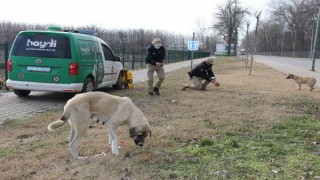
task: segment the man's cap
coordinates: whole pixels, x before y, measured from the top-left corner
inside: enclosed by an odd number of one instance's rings
[[[208,57],[210,58],[206,58],[208,59],[206,60],[208,64],[209,64],[213,65],[214,63],[214,59],[216,58],[212,57]]]
[[[157,44],[161,46],[162,44],[161,39],[159,38],[155,38],[152,42],[153,45]]]

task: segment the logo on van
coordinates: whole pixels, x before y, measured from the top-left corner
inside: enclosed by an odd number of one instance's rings
[[[36,59],[35,62],[36,64],[40,64],[42,62],[41,59]]]
[[[23,73],[19,73],[18,75],[19,79],[23,79],[24,78],[24,74]]]
[[[90,54],[90,49],[91,48],[87,47],[86,48],[80,47],[80,50],[83,55],[86,54]]]
[[[50,39],[52,40],[50,41],[45,42],[39,41],[31,41],[29,38],[27,41],[27,46],[30,46],[42,48],[50,47],[52,48],[56,47],[57,41],[57,40]]]

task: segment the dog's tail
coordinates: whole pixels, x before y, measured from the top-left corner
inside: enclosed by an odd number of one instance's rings
[[[48,130],[53,131],[58,128],[62,126],[67,122],[71,115],[71,112],[76,108],[70,108],[70,106],[67,106],[64,110],[63,114],[62,114],[61,118],[53,122],[48,125]]]
[[[61,118],[53,122],[48,125],[48,130],[53,131],[58,128],[65,124],[67,121],[67,117],[66,119],[63,115]]]

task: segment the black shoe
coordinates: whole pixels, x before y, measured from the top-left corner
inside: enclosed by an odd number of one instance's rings
[[[153,96],[153,92],[148,92],[149,96],[152,97]]]
[[[181,90],[184,91],[189,87],[188,85],[184,85]]]
[[[155,87],[154,86],[153,90],[156,95],[160,95],[159,88]]]
[[[205,87],[202,83],[202,87],[201,90],[206,91],[207,91],[206,86]]]

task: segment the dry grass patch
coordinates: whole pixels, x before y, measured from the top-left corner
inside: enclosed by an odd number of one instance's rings
[[[253,71],[251,76],[240,59],[232,58],[218,58],[214,70],[221,85],[220,87],[209,86],[207,91],[181,90],[183,84],[189,83],[187,72],[191,69],[185,68],[168,74],[161,90],[161,97],[148,97],[146,83],[136,84],[134,89],[119,91],[106,90],[112,94],[131,97],[137,106],[145,113],[152,127],[152,137],[147,139],[143,148],[137,147],[128,136],[128,127],[119,127],[118,132],[121,142],[120,157],[113,157],[108,143],[107,130],[102,125],[93,123],[85,138],[80,143],[79,155],[90,156],[86,161],[74,161],[71,156],[68,145],[69,129],[68,125],[55,132],[48,132],[47,125],[60,117],[62,110],[57,110],[38,115],[28,120],[15,120],[9,121],[1,127],[0,135],[1,139],[0,150],[0,172],[1,179],[147,179],[208,179],[217,178],[224,179],[247,178],[251,179],[280,178],[316,178],[320,176],[319,158],[320,128],[318,111],[320,94],[319,88],[310,94],[306,86],[301,91],[297,91],[296,84],[292,81],[285,79],[285,75],[265,66],[254,63]],[[92,155],[106,151],[107,156],[98,158]]]

